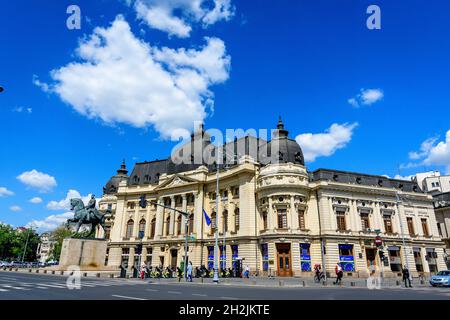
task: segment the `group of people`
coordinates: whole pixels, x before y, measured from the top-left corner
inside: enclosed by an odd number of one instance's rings
[[[343,273],[343,269],[340,262],[338,262],[335,266],[335,270],[336,280],[332,282],[336,285],[338,284],[341,285],[342,283]],[[412,288],[411,282],[411,278],[409,270],[405,265],[402,269],[402,279],[406,288],[408,288],[406,287]],[[325,276],[324,272],[323,272],[320,264],[316,264],[315,266],[314,264],[314,274],[315,272],[314,278],[315,282],[319,282],[323,280],[325,280]]]

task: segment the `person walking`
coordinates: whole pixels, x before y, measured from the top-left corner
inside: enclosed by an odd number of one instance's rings
[[[141,264],[140,277],[142,279],[144,279],[146,271],[146,266],[147,268],[146,262],[144,262]]]
[[[244,275],[246,276],[244,277],[248,279],[249,277],[250,270],[248,265],[246,265]]]
[[[187,274],[189,282],[192,282],[192,276],[193,268],[192,263],[190,260],[187,268]]]
[[[408,282],[410,288],[412,288],[411,283],[410,274],[408,269],[405,265],[402,270],[402,274],[404,283],[406,288],[408,287],[407,282]]]
[[[343,272],[342,267],[338,261],[335,267],[336,279],[336,281],[332,283],[336,285],[338,284],[341,285],[341,281],[343,276]]]

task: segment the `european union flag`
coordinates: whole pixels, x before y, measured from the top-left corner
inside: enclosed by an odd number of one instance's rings
[[[204,208],[203,211],[207,225],[209,226],[211,223],[211,218],[210,218]]]

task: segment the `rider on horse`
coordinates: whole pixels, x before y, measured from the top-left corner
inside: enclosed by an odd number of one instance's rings
[[[94,217],[95,215],[95,210],[96,202],[95,195],[92,194],[90,199],[89,202],[85,208],[87,213],[87,221],[91,221],[91,217]]]

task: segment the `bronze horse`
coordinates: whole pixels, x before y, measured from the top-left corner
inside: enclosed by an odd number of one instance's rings
[[[67,227],[71,223],[76,223],[76,232],[74,233],[79,233],[79,230],[82,224],[91,224],[91,229],[88,237],[92,235],[98,225],[100,225],[103,229],[106,235],[106,228],[105,224],[106,214],[111,213],[109,209],[103,212],[98,211],[100,210],[94,209],[93,208],[92,213],[89,213],[81,199],[74,198],[70,200],[71,210],[74,211],[74,219],[68,219],[66,225]]]

